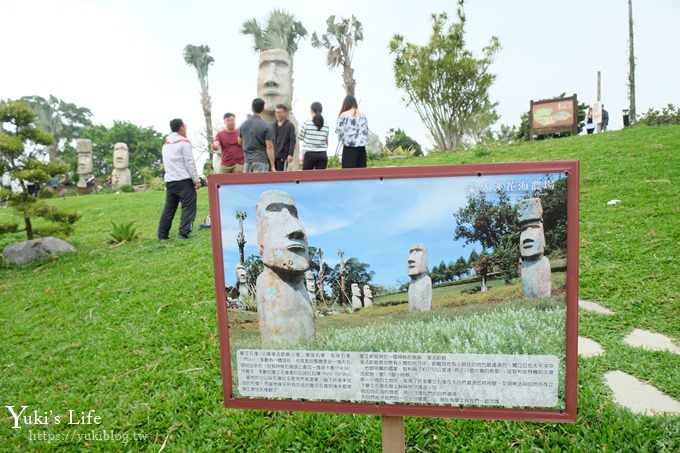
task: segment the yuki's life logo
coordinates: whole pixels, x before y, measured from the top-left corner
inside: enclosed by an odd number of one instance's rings
[[[29,406],[23,406],[19,407],[11,406],[5,406],[9,413],[13,421],[12,426],[13,429],[20,429],[24,426],[34,426],[66,423],[69,425],[97,425],[101,424],[101,416],[95,415],[95,410],[83,411],[79,412],[69,409],[65,415],[59,414],[54,414],[53,410],[45,411],[37,411],[39,410],[28,411]]]

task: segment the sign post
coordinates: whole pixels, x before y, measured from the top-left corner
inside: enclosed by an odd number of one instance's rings
[[[366,414],[381,415],[383,451],[404,452],[404,416],[557,422],[573,422],[576,418],[578,307],[578,162],[569,161],[277,173],[209,176],[210,209],[224,403],[226,408]],[[504,290],[507,280],[492,269],[484,276],[465,269],[458,278],[444,279],[430,265],[471,255],[463,242],[453,240],[453,232],[464,219],[457,214],[475,207],[502,205],[519,214],[497,232],[501,241],[509,230],[517,248],[510,247],[511,262],[522,261],[520,273],[512,278],[515,291]],[[381,290],[396,281],[409,283],[389,292]],[[484,277],[488,290],[472,297]],[[488,247],[480,260],[497,261]],[[241,266],[237,282],[233,280],[235,266]],[[236,304],[234,298],[245,298],[247,303]],[[480,303],[487,297],[495,303]],[[250,311],[230,307],[252,307]]]
[[[578,109],[577,94],[572,95],[574,96],[562,98],[537,101],[530,101],[530,136],[532,140],[536,137],[560,133],[570,133],[573,135],[578,135]]]

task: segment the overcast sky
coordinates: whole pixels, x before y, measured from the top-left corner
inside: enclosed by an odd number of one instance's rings
[[[358,97],[372,129],[383,138],[391,127],[401,127],[429,148],[431,144],[417,115],[402,102],[402,94],[395,87],[388,42],[395,33],[401,33],[410,41],[424,44],[430,31],[430,13],[446,11],[455,16],[455,0],[421,0],[417,2],[346,0],[336,2],[303,0],[242,2],[220,1],[51,0],[0,0],[2,56],[0,71],[0,99],[52,94],[93,110],[95,122],[111,125],[114,120],[126,120],[167,132],[169,119],[182,116],[196,135],[204,125],[199,99],[199,84],[194,70],[183,63],[182,50],[186,44],[209,44],[215,63],[209,72],[215,122],[227,111],[234,111],[242,121],[256,92],[258,55],[251,49],[252,37],[240,35],[241,24],[250,17],[264,19],[271,8],[282,7],[295,14],[309,31],[323,32],[328,15],[355,15],[365,26],[365,39],[357,50],[354,63]],[[499,103],[500,123],[518,124],[531,99],[550,97],[562,92],[577,93],[580,101],[594,102],[596,71],[602,70],[602,99],[610,113],[610,127],[621,128],[621,110],[627,107],[627,0],[572,0],[559,2],[540,0],[473,0],[467,6],[469,48],[478,53],[494,33],[504,46],[490,70],[498,76],[490,95]],[[680,0],[635,0],[638,113],[670,102],[680,105],[680,90],[677,85],[678,64],[672,49],[680,40]],[[324,51],[312,48],[309,40],[302,42],[295,59],[294,112],[298,118],[307,118],[310,102],[320,101],[333,124],[343,97],[341,71],[326,68]]]
[[[479,244],[466,245],[463,240],[453,241],[456,224],[453,214],[466,205],[468,193],[481,191],[494,200],[496,188],[502,188],[514,202],[564,177],[564,174],[525,174],[519,175],[457,177],[342,181],[236,185],[220,185],[220,207],[225,278],[228,285],[232,285],[239,256],[236,238],[239,226],[235,216],[237,210],[245,211],[244,232],[247,242],[245,250],[245,257],[258,254],[255,206],[261,193],[272,188],[289,192],[295,199],[300,221],[305,229],[309,245],[321,248],[324,252],[324,261],[332,267],[340,261],[337,252],[341,247],[345,252],[345,259],[352,257],[369,264],[376,273],[373,283],[388,286],[395,286],[408,280],[406,265],[410,245],[423,242],[429,249],[429,269],[443,261],[447,264],[461,256],[468,258],[473,249],[481,251]]]

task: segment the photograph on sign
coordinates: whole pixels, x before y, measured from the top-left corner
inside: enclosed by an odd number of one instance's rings
[[[228,310],[226,322],[230,384],[230,399],[369,403],[494,408],[530,408],[560,411],[566,408],[567,256],[567,173],[515,173],[489,175],[410,177],[217,184],[214,216],[219,216],[219,257],[224,285],[224,303]]]
[[[578,106],[576,94],[574,96],[556,99],[536,101],[532,101],[530,107],[530,117],[531,137],[553,134],[570,133],[575,135],[578,131]]]

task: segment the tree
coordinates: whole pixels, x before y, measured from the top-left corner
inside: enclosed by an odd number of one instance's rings
[[[456,261],[451,268],[452,275],[459,279],[468,272],[470,267],[464,257],[460,256]]]
[[[41,201],[29,193],[29,184],[48,183],[52,177],[64,173],[67,169],[65,165],[52,162],[46,163],[36,158],[35,152],[26,150],[26,144],[50,146],[55,142],[54,137],[44,130],[36,126],[36,114],[27,103],[20,101],[9,101],[0,105],[0,122],[3,126],[0,135],[0,174],[7,172],[18,181],[21,188],[20,193],[14,193],[8,190],[0,190],[0,199],[8,198],[8,203],[23,219],[25,227],[21,231],[18,224],[0,225],[0,234],[25,231],[28,240],[32,240],[35,236],[66,235],[72,233],[72,226],[79,218],[78,214],[58,209]],[[33,228],[32,217],[41,217],[55,225],[41,228]]]
[[[357,283],[361,287],[366,284],[370,283],[375,275],[374,271],[370,270],[370,265],[360,261],[353,256],[344,262],[344,281],[345,283],[344,294],[351,298],[351,283]],[[335,267],[326,269],[327,282],[330,286],[333,296],[341,301],[346,299],[340,296],[343,294],[340,283],[340,264],[338,263]]]
[[[129,152],[129,167],[131,171],[133,184],[139,184],[144,182],[145,177],[147,178],[160,175],[162,159],[163,134],[150,127],[142,127],[126,121],[114,121],[114,125],[110,128],[100,125],[93,125],[82,130],[81,137],[90,139],[93,143],[93,173],[98,176],[110,175],[113,168],[113,148],[116,143],[122,142],[127,144]],[[75,172],[76,158],[75,149],[67,151],[65,160],[70,164]]]
[[[396,129],[391,128],[388,133],[385,140],[385,146],[388,150],[393,151],[399,148],[403,150],[410,151],[415,156],[422,156],[423,154],[422,149],[419,143],[409,136],[401,129]]]
[[[343,85],[347,95],[355,95],[356,82],[354,78],[354,70],[352,67],[352,61],[357,44],[364,39],[362,23],[358,21],[354,15],[349,18],[340,18],[336,21],[336,15],[331,15],[327,20],[327,32],[319,37],[315,31],[312,35],[311,42],[313,47],[327,49],[327,65],[332,69],[338,67],[342,67],[343,71]]]
[[[482,291],[486,291],[486,277],[493,265],[504,265],[503,269],[511,274],[510,268],[519,260],[517,233],[518,218],[517,207],[510,203],[509,196],[500,188],[496,193],[498,199],[495,203],[487,200],[485,193],[481,192],[468,195],[468,205],[459,209],[454,215],[457,223],[455,231],[454,240],[464,239],[466,244],[479,243],[483,248],[482,256],[476,257],[470,257],[470,263],[478,274],[482,276]],[[493,256],[489,256],[487,249],[493,249]],[[486,253],[487,258],[483,259]]]
[[[253,45],[253,49],[258,52],[273,49],[281,49],[287,51],[292,60],[294,55],[298,49],[298,42],[309,34],[300,21],[296,20],[295,16],[283,10],[275,9],[270,12],[264,28],[255,18],[250,19],[243,23],[241,33],[245,35],[252,35],[254,40]]]
[[[545,234],[546,246],[545,255],[552,254],[564,254],[566,249],[567,233],[567,178],[561,178],[554,183],[554,185],[535,191],[532,196],[536,198],[540,198],[543,210],[543,222]]]
[[[34,111],[37,115],[35,122],[37,126],[50,133],[54,138],[54,142],[47,146],[48,155],[50,162],[57,162],[59,148],[78,137],[79,133],[86,127],[92,124],[91,119],[92,113],[90,109],[66,102],[52,95],[46,99],[36,95],[31,96],[25,96],[20,99],[27,103]]]
[[[489,90],[495,79],[495,75],[489,73],[488,69],[500,48],[498,37],[492,36],[489,44],[483,49],[481,58],[475,58],[465,46],[465,27],[464,0],[459,0],[457,12],[458,21],[447,26],[448,17],[446,13],[432,15],[433,31],[428,44],[421,46],[406,42],[402,35],[395,35],[390,42],[390,51],[394,56],[393,66],[397,87],[405,91],[407,105],[413,106],[430,133],[437,148],[442,151],[459,149],[466,135],[489,127],[492,123],[484,124],[497,118],[495,111],[497,103],[490,100]]]
[[[208,73],[210,65],[214,63],[214,58],[209,54],[210,50],[209,46],[205,45],[196,46],[189,44],[185,46],[183,53],[185,62],[196,69],[201,89],[201,103],[205,120],[206,134],[206,139],[208,144],[212,143],[213,138],[212,113],[211,98],[209,94],[209,84]],[[210,145],[208,145],[208,152],[210,156]]]
[[[249,255],[245,260],[243,264],[246,270],[247,276],[247,284],[250,289],[252,294],[255,294],[255,291],[257,279],[262,271],[264,270],[264,266],[261,257],[258,255]]]

